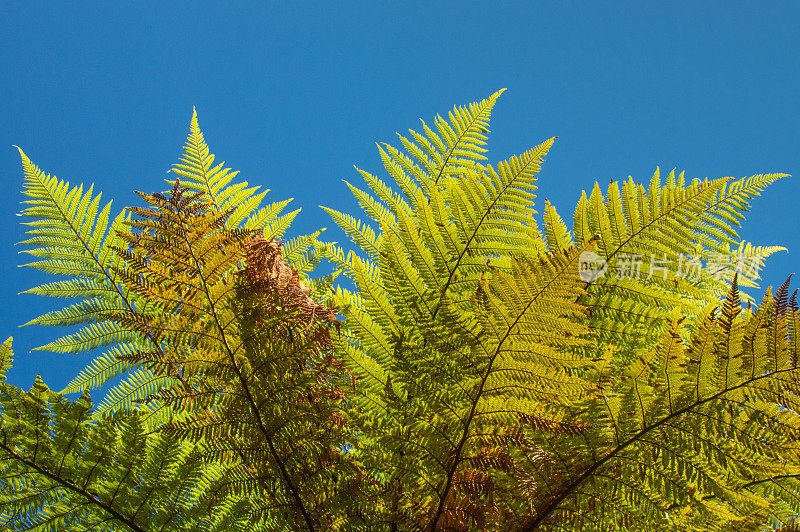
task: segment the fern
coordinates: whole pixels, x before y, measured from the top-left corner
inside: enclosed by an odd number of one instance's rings
[[[601,459],[615,428],[607,422],[621,415],[634,426],[636,417],[622,408],[618,397],[600,392],[635,369],[638,358],[654,359],[666,369],[661,378],[646,372],[648,400],[671,400],[651,394],[666,387],[677,403],[683,368],[672,355],[700,318],[703,306],[717,298],[733,275],[705,276],[697,284],[676,278],[674,266],[663,279],[653,277],[648,263],[642,279],[611,275],[588,282],[578,276],[582,254],[588,253],[611,263],[623,254],[656,256],[674,261],[681,256],[741,255],[760,263],[779,247],[757,248],[737,241],[735,229],[750,200],[782,174],[758,176],[730,184],[728,179],[687,182],[671,173],[663,187],[656,172],[648,190],[630,180],[621,187],[612,182],[605,197],[598,187],[579,201],[572,232],[549,203],[545,204],[543,230],[534,221],[535,175],[554,138],[494,167],[482,162],[489,115],[498,94],[451,115],[451,130],[465,132],[473,123],[480,142],[463,142],[437,117],[438,134],[423,124],[423,132],[399,137],[405,152],[384,143],[378,149],[391,183],[359,169],[371,193],[346,183],[376,228],[334,209],[325,209],[365,255],[361,256],[334,246],[326,256],[355,283],[355,292],[337,287],[334,300],[347,318],[337,346],[359,386],[351,413],[360,435],[354,452],[360,464],[380,483],[372,495],[379,519],[408,529],[504,529],[570,526],[569,515],[584,528],[592,527],[586,504],[600,505],[601,499],[579,498],[586,491],[581,474]],[[609,517],[597,526],[681,522],[656,499],[667,500],[674,494],[655,480],[641,488],[609,483],[605,468],[590,479],[625,495],[597,510]],[[704,434],[685,435],[684,446],[702,445]],[[699,508],[691,517],[698,523],[710,517]],[[717,514],[732,522],[737,514],[720,510]],[[643,427],[658,414],[646,413]],[[453,153],[466,154],[462,161],[448,156]],[[562,487],[570,493],[559,500]],[[675,467],[689,469],[685,460]],[[676,320],[687,324],[675,329]]]
[[[25,178],[26,208],[22,214],[33,219],[28,226],[25,252],[41,259],[25,265],[56,275],[65,275],[71,278],[30,288],[26,293],[65,298],[82,298],[78,302],[35,318],[25,325],[67,326],[82,325],[80,329],[37,348],[54,352],[75,354],[107,348],[66,386],[64,393],[78,393],[102,387],[111,379],[123,375],[123,382],[111,389],[99,406],[98,413],[141,404],[157,389],[173,381],[150,375],[125,358],[134,351],[153,349],[154,344],[148,336],[107,318],[123,312],[157,313],[150,300],[130,291],[121,281],[120,276],[127,266],[118,251],[126,245],[118,237],[130,220],[130,211],[124,209],[110,222],[111,202],[101,208],[101,194],[95,195],[91,186],[85,191],[82,185],[72,187],[67,183],[44,173],[20,150]],[[214,155],[210,154],[194,112],[182,161],[174,166],[173,171],[184,178],[184,185],[199,191],[217,208],[231,211],[226,220],[226,224],[262,230],[270,239],[282,236],[299,210],[284,214],[280,214],[291,199],[260,207],[267,192],[235,180],[237,173],[220,165],[213,166]],[[317,242],[318,233],[290,241],[290,259],[303,274],[312,271],[319,260],[316,251],[325,246]]]
[[[100,422],[91,422],[91,404],[86,395],[74,403],[53,392],[38,378],[28,393],[0,381],[0,462],[0,523],[13,530],[72,531],[83,530],[128,531],[175,530],[253,530],[248,502],[224,490],[228,466],[204,465],[196,459],[197,451],[181,441],[162,435],[146,435],[138,415],[121,413]],[[10,367],[10,340],[3,345],[3,369]]]
[[[588,293],[582,302],[592,309],[590,326],[598,333],[607,346],[614,346],[628,358],[656,341],[668,322],[668,309],[679,308],[690,320],[705,302],[722,296],[737,269],[731,261],[753,266],[751,276],[739,275],[740,283],[752,287],[757,286],[758,270],[767,256],[786,249],[778,246],[755,247],[745,242],[737,242],[736,227],[749,205],[748,201],[785,174],[758,175],[731,183],[729,178],[702,181],[697,178],[687,185],[684,175],[671,172],[662,187],[658,168],[646,188],[628,179],[621,188],[612,181],[605,196],[596,182],[589,198],[583,193],[576,208],[572,235],[567,234],[566,225],[551,206],[546,209],[545,230],[551,250],[570,245],[573,237],[577,245],[598,237],[597,255],[610,266],[606,275],[593,279],[588,286]],[[680,271],[691,259],[705,267],[692,276]],[[717,261],[720,267],[710,267]]]
[[[780,246],[757,246],[740,240],[736,231],[751,201],[783,174],[700,180],[671,172],[663,184],[658,169],[647,186],[628,180],[582,194],[570,224],[545,200],[540,227],[536,218],[537,174],[555,138],[493,165],[486,155],[490,116],[501,91],[399,137],[399,146],[377,146],[388,179],[360,170],[365,188],[346,183],[367,216],[363,219],[323,207],[359,251],[318,241],[320,232],[280,241],[296,212],[280,215],[287,201],[261,207],[266,192],[242,182],[210,153],[194,116],[170,192],[140,195],[146,205],[125,210],[107,230],[110,211],[95,194],[44,175],[23,155],[32,228],[27,243],[39,269],[68,277],[29,292],[82,299],[30,322],[81,327],[45,347],[67,353],[106,348],[66,389],[83,392],[121,374],[127,377],[92,411],[86,396],[71,403],[37,381],[30,393],[0,383],[3,441],[0,451],[0,518],[13,528],[54,529],[351,530],[756,530],[796,528],[800,507],[800,385],[798,379],[800,311],[789,281],[757,303],[739,287],[757,287],[758,269]],[[0,349],[0,378],[11,365],[10,339]],[[336,268],[328,277],[310,278],[322,258]],[[341,273],[351,280],[350,288],[333,285]],[[699,265],[695,279],[682,274]]]
[[[574,419],[590,421],[592,429],[571,440],[574,458],[536,472],[542,479],[562,478],[560,484],[547,495],[524,530],[557,529],[568,526],[591,530],[604,529],[612,522],[623,528],[638,528],[637,523],[650,522],[704,529],[750,529],[768,522],[782,526],[793,522],[797,514],[798,434],[800,427],[797,414],[798,369],[787,329],[798,325],[796,312],[787,308],[788,281],[773,299],[768,292],[757,311],[742,311],[738,289],[735,280],[720,310],[708,306],[697,325],[686,332],[681,318],[674,315],[669,329],[659,344],[625,368],[607,375],[591,395],[575,406]],[[583,509],[592,508],[605,518],[599,524]]]
[[[295,529],[315,530],[332,526],[345,506],[336,505],[347,477],[347,462],[339,447],[345,442],[344,418],[338,405],[346,379],[330,349],[329,327],[338,323],[332,310],[314,301],[299,272],[284,262],[279,244],[260,235],[258,230],[226,229],[227,213],[221,213],[204,195],[184,189],[177,183],[169,194],[141,194],[150,207],[131,209],[138,217],[130,221],[131,232],[120,235],[130,246],[121,252],[130,268],[119,272],[129,288],[163,311],[152,314],[129,312],[113,315],[114,321],[150,337],[158,348],[139,351],[124,358],[142,365],[141,392],[132,395],[155,400],[148,409],[161,419],[165,410],[173,418],[159,427],[159,431],[197,443],[208,460],[240,459],[247,465],[238,482],[263,501],[263,518]],[[288,242],[289,254],[303,256],[316,241],[316,234]],[[158,380],[172,382],[156,394]]]
[[[502,499],[516,494],[492,490],[492,470],[509,475],[506,445],[514,441],[525,416],[559,417],[537,406],[537,401],[557,394],[575,395],[586,385],[570,376],[571,368],[582,364],[568,352],[585,343],[579,318],[583,310],[574,302],[584,291],[578,275],[579,252],[573,249],[548,252],[534,218],[535,176],[554,138],[495,166],[482,163],[490,110],[500,93],[452,114],[450,124],[437,117],[438,134],[423,124],[425,135],[411,131],[412,140],[400,137],[407,154],[386,144],[379,149],[385,167],[401,194],[370,173],[360,171],[375,196],[349,185],[364,210],[380,227],[380,233],[345,214],[325,209],[367,255],[366,259],[334,247],[327,256],[356,283],[357,293],[338,288],[335,300],[348,318],[338,346],[361,388],[352,413],[362,436],[356,448],[358,460],[382,482],[380,515],[392,524],[424,529],[459,528],[471,523],[499,523],[502,519]],[[519,315],[505,314],[493,302],[497,298],[529,298]],[[549,342],[543,336],[563,329],[565,340]]]
[[[179,177],[183,186],[190,190],[200,193],[217,209],[222,212],[232,211],[226,222],[228,228],[243,227],[250,229],[263,229],[268,238],[280,238],[300,210],[296,210],[279,216],[280,212],[292,201],[291,199],[261,207],[262,202],[269,190],[260,191],[260,186],[249,186],[247,182],[234,182],[238,172],[225,167],[223,162],[214,165],[215,157],[210,151],[203,134],[199,127],[196,110],[193,110],[189,133],[180,162],[174,165],[171,171]],[[168,181],[172,186],[177,181]]]
[[[30,247],[25,252],[42,259],[26,265],[50,274],[70,276],[66,280],[45,284],[26,291],[34,294],[63,298],[80,297],[82,301],[69,305],[61,310],[47,313],[28,322],[27,325],[67,326],[85,324],[78,332],[62,337],[39,348],[65,353],[78,353],[122,342],[140,340],[136,334],[109,321],[105,316],[111,309],[145,308],[146,304],[131,294],[120,284],[115,268],[121,266],[121,259],[114,250],[119,244],[117,234],[130,214],[123,210],[109,223],[111,202],[100,209],[101,195],[94,195],[92,186],[85,193],[82,186],[70,187],[69,183],[44,173],[20,150],[25,178],[24,194],[30,198],[23,203],[29,206],[21,214],[34,220],[23,223],[30,227],[22,244]],[[90,389],[79,382],[73,385],[71,391]],[[105,381],[97,379],[92,384],[100,385]]]

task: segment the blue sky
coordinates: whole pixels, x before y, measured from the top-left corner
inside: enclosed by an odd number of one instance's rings
[[[303,211],[292,228],[297,234],[328,226],[328,240],[345,239],[317,206],[322,204],[353,213],[359,210],[340,179],[358,181],[353,164],[377,173],[381,169],[374,142],[395,140],[395,135],[458,105],[484,98],[500,88],[507,87],[493,114],[489,159],[495,161],[520,152],[554,135],[560,136],[540,175],[539,206],[548,197],[565,217],[570,216],[581,189],[629,176],[647,182],[655,167],[684,169],[689,177],[743,176],[772,171],[800,174],[798,82],[800,78],[800,5],[795,2],[583,2],[320,2],[251,4],[159,3],[5,3],[0,10],[0,270],[0,335],[14,335],[17,363],[8,380],[28,388],[37,372],[59,390],[91,357],[28,351],[56,337],[57,330],[17,326],[54,307],[53,301],[17,293],[47,280],[36,271],[16,268],[26,257],[17,255],[22,176],[15,143],[44,169],[72,182],[91,182],[119,207],[137,202],[132,190],[163,190],[166,170],[178,159],[194,105],[212,151],[249,181],[271,189],[270,200],[292,197]],[[763,244],[781,244],[791,249],[769,261],[763,286],[780,283],[797,268],[799,176],[774,184],[754,206],[741,237]]]

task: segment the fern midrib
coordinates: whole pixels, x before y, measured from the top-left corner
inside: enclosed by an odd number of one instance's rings
[[[488,108],[490,111],[494,104],[491,100],[488,100],[486,105],[473,119],[453,144],[444,160],[443,160],[441,169],[434,180],[434,184],[436,185],[446,169],[450,159],[453,155],[463,139],[473,126],[479,119],[483,119],[485,113]]]
[[[460,464],[461,453],[469,435],[470,427],[482,395],[487,379],[491,373],[493,364],[499,354],[503,344],[509,337],[514,328],[542,293],[555,282],[561,279],[560,275],[569,267],[573,265],[573,260],[568,260],[565,265],[552,275],[551,279],[541,287],[507,328],[488,362],[486,371],[482,378],[471,407],[467,420],[463,422],[464,428],[459,442],[454,454],[452,470],[448,472],[444,490],[441,496],[439,505],[429,528],[434,531],[443,511],[446,500],[452,485],[452,480]]]
[[[723,389],[715,394],[691,404],[666,416],[648,427],[638,432],[616,447],[603,458],[592,465],[574,481],[565,488],[545,509],[538,513],[533,522],[526,527],[520,528],[521,532],[530,532],[537,529],[543,520],[556,510],[564,499],[571,495],[578,487],[598,469],[628,447],[637,442],[645,435],[655,429],[705,403],[718,399],[729,392],[751,384],[762,379],[774,377],[776,375],[794,371],[799,368],[792,367],[751,378],[733,387]]]
[[[190,255],[195,263],[202,287],[210,306],[211,313],[223,344],[237,378],[241,384],[246,398],[251,410],[255,416],[260,430],[266,440],[270,453],[278,466],[282,478],[288,489],[296,507],[300,510],[309,532],[314,532],[315,528],[311,518],[301,498],[298,490],[288,473],[284,464],[277,452],[271,435],[265,425],[258,407],[249,388],[249,386],[236,361],[234,353],[228,342],[227,335],[218,315],[215,302],[210,293],[208,283],[200,265],[195,256],[191,243],[185,234],[184,239]]]
[[[155,491],[157,486],[155,482],[153,482],[146,494],[142,499],[141,503],[133,514],[132,518],[135,522],[136,517],[140,511],[148,501],[151,494]],[[164,471],[167,460],[167,454],[161,454],[158,472],[152,478],[156,479],[161,478],[161,473]]]
[[[458,257],[455,264],[451,270],[447,280],[445,284],[440,291],[440,296],[438,301],[432,314],[432,318],[435,318],[440,307],[441,301],[444,297],[447,289],[448,289],[457,270],[460,265],[461,261],[469,249],[469,247],[487,217],[499,200],[512,185],[523,173],[525,168],[536,161],[535,157],[531,157],[531,160],[526,163],[520,171],[503,187],[501,192],[497,195],[489,207],[485,209],[479,221]]]
[[[34,462],[29,460],[18,454],[4,442],[0,442],[0,448],[8,454],[12,459],[17,461],[34,470],[38,473],[48,478],[69,490],[82,496],[92,504],[97,506],[105,511],[115,519],[128,527],[135,532],[149,532],[145,529],[140,527],[130,518],[126,517],[118,512],[113,507],[75,484],[69,480],[48,471]]]
[[[633,233],[616,247],[613,252],[606,257],[607,262],[629,243],[633,239],[640,236],[648,229],[664,218],[678,211],[686,204],[695,200],[703,194],[708,192],[711,188],[711,184],[699,187],[697,194],[690,196],[665,211],[648,223],[643,225],[639,230]],[[702,211],[705,213],[711,212],[719,203],[715,203]],[[720,185],[724,184],[727,181],[721,181]]]
[[[81,425],[84,419],[84,415],[89,411],[87,410],[81,410],[80,415],[76,421],[74,430],[73,430],[66,448],[63,453],[61,461],[58,470],[56,474],[60,475],[64,465],[64,462],[81,427]]]
[[[76,229],[56,198],[51,194],[49,189],[41,179],[37,172],[36,177],[40,185],[46,192],[50,200],[56,207],[63,220],[74,234],[76,238],[82,245],[91,258],[103,273],[111,285],[117,293],[123,300],[130,311],[134,310],[126,295],[122,293],[118,285],[111,276],[105,265],[101,263],[86,241],[82,237],[79,231]]]
[[[215,195],[212,192],[211,186],[207,176],[207,167],[206,162],[202,155],[202,151],[200,148],[199,140],[201,140],[205,143],[198,126],[196,133],[193,130],[192,135],[194,138],[192,147],[194,150],[197,158],[201,165],[202,171],[201,177],[206,188],[208,196],[216,209],[222,211],[221,207],[217,202]]]
[[[733,337],[733,333],[735,329],[735,321],[741,311],[741,307],[739,301],[737,286],[737,278],[738,274],[735,274],[731,290],[731,294],[735,299],[729,298],[723,307],[723,316],[722,327],[725,334],[723,339],[725,352],[725,364],[724,369],[725,389],[729,384],[730,363],[733,356],[733,346],[731,341]],[[731,310],[730,314],[725,311],[730,305]],[[725,322],[728,321],[727,328]]]
[[[712,343],[714,338],[712,334],[711,323],[708,323],[708,329],[704,336],[703,342],[699,352],[698,363],[697,378],[694,389],[696,393],[694,393],[696,400],[700,400],[700,378],[703,367],[702,364],[706,348],[711,340]],[[716,307],[709,316],[713,319],[713,316],[716,311]],[[751,373],[751,377],[752,379],[755,375]]]
[[[767,482],[773,482],[777,480],[786,479],[796,479],[800,478],[800,474],[786,474],[782,475],[776,475],[763,479],[755,480],[742,485],[739,489],[750,489],[750,487],[759,484]]]
[[[138,456],[132,456],[128,464],[127,469],[125,473],[118,483],[111,498],[111,500],[109,504],[113,504],[114,500],[115,500],[118,493],[124,482],[132,472],[137,462]],[[140,448],[139,451],[141,452],[144,448]],[[138,451],[136,454],[138,455]]]

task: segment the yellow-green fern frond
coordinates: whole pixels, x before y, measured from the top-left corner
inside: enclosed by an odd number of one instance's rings
[[[630,179],[620,185],[612,181],[605,196],[596,182],[589,197],[583,192],[575,211],[573,234],[579,243],[598,237],[598,251],[594,260],[602,265],[597,276],[589,279],[589,294],[584,303],[592,309],[592,326],[605,341],[624,347],[616,352],[631,354],[654,344],[667,322],[667,310],[677,307],[691,319],[706,302],[724,294],[733,276],[738,274],[742,286],[754,286],[765,258],[783,247],[755,247],[748,243],[737,243],[735,228],[750,199],[784,174],[756,176],[731,183],[729,178],[687,182],[683,174],[670,173],[663,187],[658,168],[646,188]],[[546,231],[552,244],[567,238],[557,222],[548,222],[546,214]]]
[[[156,529],[166,531],[240,531],[261,529],[246,498],[236,495],[227,487],[230,465],[204,464],[194,446],[162,434],[146,434],[137,414],[119,413],[106,419],[93,420],[90,401],[85,396],[74,402],[52,393],[38,377],[28,393],[0,381],[0,526],[12,530],[62,531],[97,530],[139,532]]]
[[[0,382],[5,382],[6,377],[13,364],[13,354],[12,347],[13,337],[9,337],[0,347]]]
[[[62,353],[79,353],[89,351],[112,344],[135,341],[140,336],[130,329],[108,320],[100,323],[94,323],[76,333],[68,335],[46,345],[36,348],[38,350],[45,350]]]
[[[234,181],[239,172],[224,167],[224,162],[215,164],[215,156],[211,153],[198,124],[197,113],[193,108],[189,134],[183,149],[184,153],[179,162],[174,165],[171,171],[179,176],[181,185],[200,194],[217,209],[221,212],[231,211],[225,226],[229,228],[243,227],[249,229],[264,229],[267,233],[267,238],[277,238],[281,237],[299,210],[280,216],[281,211],[287,206],[291,199],[261,207],[261,203],[269,190],[261,190],[261,186],[251,186],[245,181]],[[174,186],[176,181],[167,181]]]
[[[91,364],[79,373],[67,386],[61,393],[69,394],[87,391],[98,388],[113,378],[130,370],[134,365],[130,360],[126,360],[120,357],[130,357],[143,349],[138,343],[123,343],[113,348],[94,359]]]
[[[487,159],[484,155],[491,112],[496,101],[505,89],[502,89],[483,101],[455,108],[448,115],[449,121],[438,115],[435,120],[436,133],[422,121],[424,134],[409,130],[414,142],[400,135],[402,144],[422,167],[431,181],[423,178],[421,185],[426,188],[444,178],[463,173],[466,169],[476,167],[478,161]],[[402,157],[398,162],[404,167],[410,160]]]
[[[65,275],[70,278],[44,284],[25,291],[33,294],[81,299],[59,310],[51,311],[29,321],[27,325],[69,326],[84,325],[80,330],[38,348],[64,353],[80,353],[108,346],[112,349],[96,359],[66,388],[71,392],[78,392],[103,385],[109,378],[130,371],[138,363],[117,361],[112,354],[131,345],[144,345],[148,339],[146,331],[133,332],[131,326],[113,318],[127,313],[143,314],[164,311],[155,300],[130,291],[122,279],[131,273],[123,256],[127,243],[119,237],[131,222],[130,211],[124,210],[111,220],[110,202],[101,206],[101,195],[93,193],[93,187],[74,186],[44,173],[20,150],[25,178],[26,208],[22,214],[30,219],[23,244],[29,247],[24,251],[40,259],[27,265],[51,274]],[[197,191],[225,215],[225,223],[230,227],[244,226],[249,230],[259,230],[269,238],[281,238],[299,211],[282,213],[291,200],[281,201],[261,206],[266,192],[234,180],[237,173],[214,164],[194,113],[183,160],[173,170],[184,178],[183,184]],[[289,259],[296,268],[305,274],[313,270],[319,260],[318,250],[325,246],[317,242],[319,232],[291,240],[287,246]],[[123,404],[116,397],[100,404]]]
[[[115,344],[142,340],[138,333],[109,320],[109,314],[137,309],[148,312],[148,303],[130,292],[122,283],[118,272],[124,269],[124,261],[116,250],[123,244],[118,235],[131,215],[124,210],[110,220],[111,202],[101,208],[101,194],[94,195],[92,185],[85,191],[82,185],[70,187],[69,183],[44,173],[20,150],[25,179],[23,192],[27,197],[22,215],[30,220],[22,223],[27,226],[26,238],[21,244],[27,246],[25,252],[40,259],[27,265],[51,274],[68,276],[69,278],[37,286],[24,292],[52,297],[81,299],[59,310],[51,311],[30,321],[26,325],[67,326],[85,324],[82,329],[36,348],[63,353],[80,353]],[[71,392],[85,391],[82,387],[72,386]],[[96,364],[105,364],[101,357]],[[99,373],[101,377],[112,373]]]
[[[175,378],[154,373],[150,369],[143,367],[136,370],[128,375],[123,382],[111,388],[103,399],[97,406],[96,414],[101,415],[121,410],[135,410],[141,408],[147,403],[153,400],[161,390],[170,387],[178,382]],[[91,374],[94,368],[90,367],[83,372]],[[77,379],[85,380],[91,382],[90,378],[84,379],[79,375]],[[101,366],[102,362],[92,364],[96,367]]]
[[[493,101],[498,95],[471,107],[480,123],[481,156],[445,169],[441,137],[428,128],[401,140],[404,151],[385,144],[379,147],[380,158],[391,179],[389,184],[368,172],[360,171],[371,193],[347,184],[366,213],[380,228],[379,232],[343,213],[325,209],[367,256],[362,257],[334,246],[326,256],[356,284],[357,293],[338,288],[334,300],[348,319],[337,341],[363,392],[352,399],[357,406],[352,412],[364,435],[355,451],[371,471],[384,471],[385,489],[399,485],[394,508],[385,509],[385,520],[413,527],[449,526],[468,511],[457,502],[466,498],[468,477],[478,482],[481,461],[501,460],[499,441],[520,430],[521,416],[554,421],[559,414],[538,409],[535,401],[551,395],[577,396],[585,385],[572,372],[581,367],[578,346],[583,346],[577,299],[582,293],[577,252],[564,240],[550,255],[533,216],[537,174],[554,138],[495,166],[481,163],[489,117],[477,117]],[[506,322],[499,308],[493,319],[486,298],[497,306],[502,299],[529,307],[531,321]],[[559,340],[543,339],[571,324]],[[482,431],[494,424],[498,433],[490,437]],[[558,278],[537,282],[556,272]],[[451,123],[453,132],[464,126]],[[507,335],[492,345],[492,338]],[[447,128],[439,118],[440,131]]]
[[[551,252],[564,251],[573,245],[573,240],[571,234],[563,220],[552,205],[546,199],[543,217],[543,225],[548,247]]]
[[[713,522],[736,523],[758,510],[759,497],[740,493],[725,479],[723,424],[733,419],[754,427],[763,422],[766,408],[745,422],[731,405],[723,420],[693,418],[661,446],[636,455],[632,439],[644,432],[643,446],[658,444],[663,428],[692,403],[710,403],[707,390],[733,389],[767,370],[770,360],[794,360],[791,348],[768,347],[766,323],[786,324],[772,338],[797,336],[787,309],[759,325],[739,315],[727,327],[707,304],[728,289],[733,278],[752,285],[765,257],[780,249],[740,243],[734,229],[749,200],[781,175],[760,176],[731,183],[729,178],[687,182],[683,174],[670,173],[662,187],[658,170],[647,187],[630,180],[581,195],[571,231],[550,203],[545,203],[542,231],[535,221],[536,174],[554,138],[495,167],[476,156],[445,171],[447,143],[428,126],[422,130],[401,138],[402,149],[381,143],[379,152],[388,180],[358,169],[366,184],[363,189],[347,184],[372,225],[330,208],[324,209],[364,254],[332,246],[325,256],[355,284],[355,292],[338,286],[332,298],[347,319],[335,344],[358,385],[350,414],[360,436],[352,451],[358,463],[376,478],[375,513],[392,527],[415,529],[474,529],[597,528],[640,529],[643,522],[658,528]],[[727,270],[715,274],[699,270],[695,279],[686,274],[718,253],[730,258]],[[712,443],[687,430],[707,422]],[[774,459],[767,445],[747,443],[747,447]],[[736,255],[753,267],[747,274],[731,262]],[[593,524],[587,504],[609,518]],[[686,501],[707,497],[697,511]],[[725,315],[733,316],[737,304],[730,300]],[[667,472],[647,467],[659,459]],[[674,508],[663,501],[682,501]]]
[[[645,523],[706,529],[757,529],[765,523],[788,524],[796,518],[798,459],[800,370],[791,356],[793,311],[788,301],[788,280],[773,298],[768,292],[761,306],[753,311],[743,310],[735,280],[719,310],[708,306],[692,324],[677,312],[671,313],[669,327],[658,343],[629,364],[609,373],[586,399],[576,404],[573,417],[591,429],[553,445],[553,461],[543,460],[545,470],[530,471],[538,479],[549,480],[552,491],[542,495],[545,503],[536,508],[523,530],[556,530],[567,526],[589,530],[605,530],[611,522],[634,528]],[[588,507],[596,508],[591,516],[583,510]]]
[[[282,244],[259,235],[260,230],[232,229],[225,227],[229,213],[219,211],[204,195],[176,186],[168,193],[140,194],[148,206],[131,208],[130,231],[120,235],[129,245],[120,252],[129,266],[119,273],[129,288],[163,312],[155,313],[123,312],[112,316],[114,322],[137,330],[153,344],[121,358],[142,366],[99,405],[99,412],[114,411],[140,403],[149,427],[202,445],[203,455],[210,460],[242,460],[246,465],[240,481],[265,504],[259,514],[294,529],[315,529],[314,522],[330,523],[339,518],[345,505],[335,502],[346,495],[337,482],[348,476],[347,458],[340,450],[347,440],[339,402],[344,398],[344,387],[351,383],[333,355],[329,329],[339,324],[333,309],[313,300],[312,284],[304,277],[318,259],[317,233]],[[291,261],[283,259],[284,246]]]

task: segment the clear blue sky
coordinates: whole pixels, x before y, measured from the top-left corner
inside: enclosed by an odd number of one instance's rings
[[[131,190],[161,191],[166,171],[179,155],[194,104],[212,151],[252,182],[270,188],[272,201],[293,196],[303,210],[293,229],[297,233],[328,225],[328,240],[345,239],[316,205],[323,204],[354,213],[359,211],[340,179],[358,180],[352,164],[377,172],[380,167],[374,141],[394,141],[394,135],[457,105],[484,98],[501,87],[508,87],[494,111],[490,160],[499,160],[555,135],[560,137],[541,172],[540,204],[549,197],[564,216],[570,216],[581,189],[631,175],[646,182],[656,167],[684,169],[689,177],[745,176],[770,170],[798,174],[773,186],[755,205],[741,236],[763,244],[783,244],[791,249],[770,261],[764,286],[779,283],[798,268],[800,176],[798,83],[800,79],[800,4],[795,2],[273,2],[265,5],[193,3],[71,3],[5,2],[0,9],[0,269],[0,334],[14,335],[18,362],[10,376],[11,383],[28,387],[38,372],[57,390],[90,361],[90,356],[67,356],[28,350],[54,338],[58,330],[17,326],[54,307],[52,301],[19,292],[46,280],[38,272],[15,267],[27,257],[17,255],[22,176],[15,143],[45,170],[73,182],[92,182],[120,207],[137,201]]]

